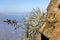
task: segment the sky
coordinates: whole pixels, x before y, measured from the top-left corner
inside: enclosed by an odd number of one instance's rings
[[[50,1],[51,0],[0,0],[0,12],[29,12],[34,8],[39,8],[45,10],[46,10],[47,7]]]
[[[20,38],[19,35],[24,34],[22,33],[23,30],[20,28],[18,30],[14,31],[14,27],[12,27],[11,25],[9,25],[3,22],[3,20],[5,20],[5,19],[16,19],[20,21],[21,20],[23,21],[22,19],[24,18],[21,19],[22,16],[24,16],[26,14],[26,12],[29,12],[32,11],[33,8],[40,8],[40,9],[46,10],[47,7],[50,1],[50,0],[0,0],[0,40],[5,40],[6,39],[5,36],[7,36],[7,40],[15,40],[18,39],[18,40],[21,40],[19,39]],[[9,14],[9,15],[2,15],[1,13],[3,13],[3,14]],[[15,16],[16,15],[18,14],[19,16]],[[5,12],[9,12],[9,13],[5,13]],[[15,12],[15,13],[11,13],[11,12]],[[24,12],[24,13],[21,13],[21,12]],[[19,13],[16,12],[19,12]],[[24,14],[24,15],[23,15]],[[9,15],[10,15],[10,16]],[[14,15],[14,16],[13,16]],[[18,17],[19,17],[19,18]],[[19,19],[20,19],[20,20]]]

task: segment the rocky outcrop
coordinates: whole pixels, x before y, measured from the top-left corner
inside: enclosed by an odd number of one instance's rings
[[[60,0],[51,0],[51,1],[47,9],[48,17],[47,15],[48,21],[53,22],[54,20],[54,25],[55,27],[50,36],[49,40],[60,40]]]
[[[48,5],[47,12],[48,15],[47,15],[47,21],[45,23],[39,31],[40,32],[45,35],[46,37],[49,38],[49,40],[60,40],[60,0],[51,0],[49,5]],[[50,25],[50,27],[49,26]],[[44,26],[44,28],[43,27]],[[45,25],[45,26],[44,25]],[[42,28],[43,28],[43,29]],[[41,29],[42,29],[42,30]]]

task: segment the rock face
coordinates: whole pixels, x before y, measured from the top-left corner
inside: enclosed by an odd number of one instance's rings
[[[48,21],[53,22],[54,21],[54,25],[55,27],[50,36],[49,40],[60,40],[60,0],[51,0],[51,1],[47,9],[48,15],[47,17]],[[54,19],[54,18],[55,18],[56,19]]]
[[[51,0],[49,5],[48,5],[47,12],[48,15],[47,15],[47,20],[41,29],[38,31],[41,32],[43,35],[45,35],[46,37],[49,38],[49,40],[60,40],[60,0]],[[49,26],[50,25],[50,27]],[[52,25],[54,25],[52,26]],[[45,27],[43,28],[43,27]],[[44,25],[45,25],[45,26]]]

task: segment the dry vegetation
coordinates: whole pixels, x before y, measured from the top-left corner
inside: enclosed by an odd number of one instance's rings
[[[42,26],[44,23],[46,19],[47,13],[42,12],[38,7],[37,9],[33,9],[33,11],[32,11],[30,16],[25,18],[25,22],[24,22],[27,30],[26,31],[26,37],[27,39],[25,40],[36,40],[36,37],[39,32],[38,31]]]

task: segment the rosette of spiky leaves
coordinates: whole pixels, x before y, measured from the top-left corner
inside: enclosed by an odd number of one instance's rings
[[[26,34],[28,38],[29,37],[31,40],[35,40],[35,38],[38,32],[37,30],[42,26],[46,18],[46,14],[43,12],[42,12],[39,8],[35,10],[34,8],[33,11],[32,11],[30,16],[28,17],[26,17],[25,22],[25,24],[27,29],[26,33],[28,34]]]

